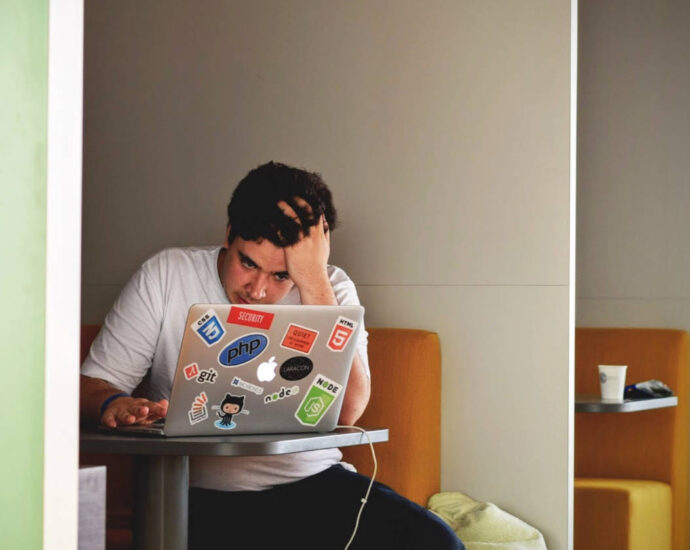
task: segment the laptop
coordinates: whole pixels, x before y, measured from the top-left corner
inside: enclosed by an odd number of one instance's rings
[[[171,393],[167,417],[151,425],[118,426],[117,430],[166,436],[196,436],[314,432],[328,432],[334,430],[339,416],[364,313],[363,306],[339,306],[195,304],[189,310]]]

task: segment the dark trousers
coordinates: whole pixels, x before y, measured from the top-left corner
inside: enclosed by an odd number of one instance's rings
[[[195,488],[189,490],[189,550],[218,548],[329,550],[343,550],[353,531],[357,514],[370,479],[336,465],[318,474],[296,482],[261,491],[226,492]],[[357,533],[350,549],[464,550],[463,544],[448,525],[441,519],[382,484],[375,482],[362,515]]]

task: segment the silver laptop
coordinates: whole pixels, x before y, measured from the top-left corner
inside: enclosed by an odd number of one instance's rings
[[[151,425],[121,426],[117,429],[171,436],[256,434],[302,432],[328,432],[335,428],[340,411],[364,313],[362,306],[249,305],[215,304],[194,304],[189,310],[170,399],[167,417]]]

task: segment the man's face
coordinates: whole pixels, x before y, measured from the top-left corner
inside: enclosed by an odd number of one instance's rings
[[[275,304],[287,295],[294,285],[287,272],[284,250],[265,239],[258,241],[248,241],[236,236],[231,243],[227,243],[227,233],[225,245],[227,250],[219,263],[219,275],[229,301],[234,304]]]

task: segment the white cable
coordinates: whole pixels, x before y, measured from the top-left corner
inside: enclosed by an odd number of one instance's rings
[[[373,445],[369,435],[366,430],[357,426],[347,426],[339,425],[335,428],[349,428],[358,430],[366,436],[372,455],[374,466],[374,470],[364,498],[361,499],[361,505],[358,512],[354,528],[351,536],[344,549],[348,550],[351,544],[354,539],[358,529],[360,520],[364,507],[368,501],[368,498],[377,473],[377,461]]]

